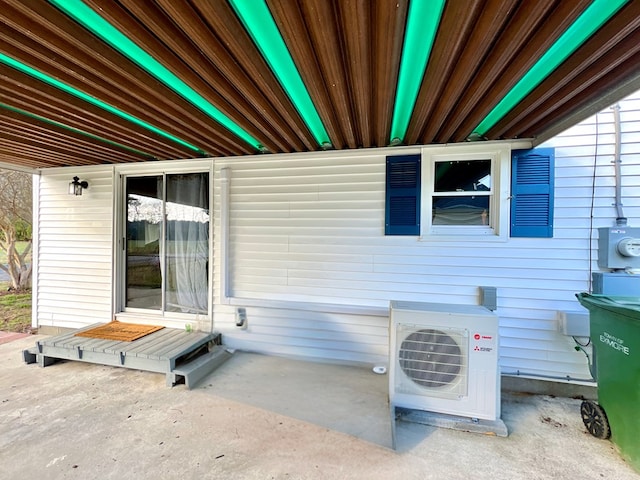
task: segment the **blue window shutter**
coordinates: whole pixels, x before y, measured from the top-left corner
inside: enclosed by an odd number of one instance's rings
[[[554,175],[554,164],[555,152],[553,148],[543,148],[528,150],[516,150],[512,152],[511,211],[511,237],[542,237],[551,238],[553,234]]]
[[[404,155],[402,156],[391,156],[386,158],[386,184],[385,219],[385,235],[420,235],[420,193],[421,189],[420,162],[420,155]]]

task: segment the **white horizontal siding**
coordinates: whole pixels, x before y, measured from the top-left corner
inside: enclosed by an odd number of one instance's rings
[[[39,184],[39,203],[37,212],[39,236],[38,249],[37,292],[35,311],[38,325],[76,328],[98,322],[109,322],[112,318],[112,278],[113,172],[112,167],[95,167],[44,170],[41,174]],[[84,191],[81,197],[67,195],[68,185],[74,175],[89,182],[89,188]]]
[[[583,353],[574,351],[572,340],[556,332],[557,310],[581,310],[574,294],[589,289],[591,271],[597,270],[597,227],[612,225],[615,216],[614,133],[612,110],[606,110],[543,144],[556,148],[554,234],[553,239],[513,238],[501,243],[485,239],[454,241],[384,235],[385,154],[420,151],[403,149],[261,156],[148,164],[144,168],[174,169],[214,166],[214,321],[229,346],[263,352],[345,362],[386,363],[388,356],[388,319],[383,315],[391,299],[475,304],[479,303],[479,286],[497,286],[502,371],[579,378],[589,377]],[[37,316],[41,325],[76,326],[111,319],[113,264],[113,184],[111,168],[45,170],[40,183]],[[622,107],[622,188],[624,209],[631,225],[640,227],[640,94],[620,103]],[[234,304],[246,298],[248,329],[235,328],[235,307],[224,303],[221,291],[221,192],[220,169],[231,168],[230,206],[229,289]],[[68,197],[65,188],[73,174],[88,180],[91,185],[82,197]],[[379,315],[337,313],[341,307],[372,307]],[[126,165],[113,167],[123,174],[135,167]]]
[[[606,110],[541,146],[556,146],[554,239],[512,238],[506,242],[468,241],[420,241],[413,237],[384,237],[385,152],[331,153],[310,156],[262,157],[215,161],[217,175],[222,167],[231,168],[230,209],[230,295],[266,302],[304,302],[387,307],[390,300],[412,300],[474,304],[479,302],[479,286],[497,286],[501,334],[501,364],[504,371],[578,378],[589,378],[584,354],[573,349],[573,342],[556,331],[557,310],[581,310],[574,294],[589,289],[590,272],[597,267],[597,227],[613,224],[615,181],[613,166],[615,136],[612,111]],[[358,316],[278,309],[248,307],[248,330],[235,330],[232,306],[216,305],[216,325],[224,329],[227,340],[235,346],[269,352],[374,362],[387,360],[387,318],[367,316],[366,331]],[[626,214],[631,224],[640,225],[640,121],[640,96],[622,102],[623,195]],[[220,184],[216,182],[216,238],[219,238],[219,206]]]

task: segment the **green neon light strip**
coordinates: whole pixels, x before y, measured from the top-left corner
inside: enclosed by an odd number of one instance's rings
[[[192,89],[175,75],[110,24],[80,0],[48,0],[53,4],[100,38],[188,101],[243,140],[258,150],[262,147],[257,140],[199,94]]]
[[[483,135],[495,125],[576,50],[620,9],[629,0],[595,0],[529,70],[481,122],[473,132]]]
[[[155,133],[161,136],[201,154],[207,153],[197,147],[154,126],[125,112],[118,109],[100,100],[55,79],[4,54],[0,53],[0,62],[5,64],[50,85],[76,97],[86,102],[98,107]]]
[[[146,157],[156,159],[153,155],[136,149],[92,134],[75,128],[35,114],[1,103],[0,104],[0,108],[22,115],[59,128],[103,143],[112,146]]]
[[[424,75],[446,0],[412,0],[409,4],[407,23],[398,80],[391,130],[390,143],[399,143],[404,139]]]
[[[331,143],[327,132],[281,35],[269,10],[264,0],[229,0],[236,13],[251,36],[275,75],[295,106],[320,146]]]

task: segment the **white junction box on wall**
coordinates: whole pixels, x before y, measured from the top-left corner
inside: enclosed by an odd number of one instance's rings
[[[590,320],[588,311],[557,311],[558,331],[564,335],[576,337],[590,337]]]

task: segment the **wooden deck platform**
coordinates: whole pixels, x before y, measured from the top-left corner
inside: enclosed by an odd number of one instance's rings
[[[188,388],[192,388],[197,382],[224,362],[230,355],[221,345],[221,336],[217,333],[191,332],[178,329],[165,328],[134,341],[127,342],[79,337],[74,334],[102,325],[98,324],[37,341],[35,347],[22,352],[24,360],[27,364],[37,363],[42,367],[50,365],[59,359],[70,360],[142,370],[165,374],[168,387],[184,380]]]

